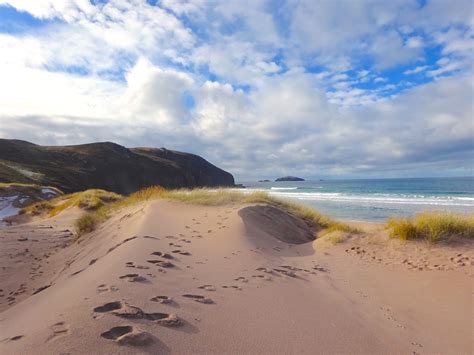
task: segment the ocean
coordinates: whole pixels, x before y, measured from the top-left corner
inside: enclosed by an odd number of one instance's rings
[[[333,180],[304,181],[300,182],[242,182],[247,189],[264,190],[275,196],[293,199],[311,206],[333,218],[349,220],[374,221],[381,222],[390,217],[408,217],[423,211],[447,211],[467,213],[474,213],[474,177],[459,177],[455,178],[427,178],[381,179]]]

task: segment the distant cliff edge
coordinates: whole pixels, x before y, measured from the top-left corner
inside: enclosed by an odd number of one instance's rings
[[[71,192],[94,188],[98,188],[123,194],[131,193],[147,186],[158,185],[168,188],[182,188],[234,186],[234,179],[231,174],[219,168],[197,155],[159,148],[126,148],[115,143],[105,142],[66,146],[42,146],[19,140],[0,139],[0,182],[12,182],[41,184],[55,186],[65,192]]]

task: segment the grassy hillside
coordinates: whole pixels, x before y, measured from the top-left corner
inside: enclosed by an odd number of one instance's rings
[[[231,174],[215,166],[197,155],[168,150],[164,148],[127,148],[111,142],[105,142],[68,146],[40,146],[25,141],[0,139],[0,182],[11,182],[30,183],[55,186],[65,192],[77,192],[96,188],[123,194],[128,194],[148,186],[158,185],[170,188],[182,188],[230,186],[234,186],[234,180]]]

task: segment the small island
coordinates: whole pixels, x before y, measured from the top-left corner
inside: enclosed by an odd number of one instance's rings
[[[262,180],[258,180],[258,182],[270,182],[270,180],[266,179]]]
[[[302,178],[291,176],[284,176],[286,177],[281,177],[276,179],[275,181],[277,182],[286,181],[306,181]]]

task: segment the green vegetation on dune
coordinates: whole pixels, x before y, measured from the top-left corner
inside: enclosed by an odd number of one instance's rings
[[[81,192],[60,196],[47,201],[43,201],[27,206],[20,211],[20,214],[29,214],[34,216],[41,215],[46,215],[50,217],[54,216],[70,207],[76,206],[89,211],[97,210],[107,204],[121,200],[123,197],[118,194],[98,189],[92,189]]]
[[[92,231],[96,225],[105,220],[113,210],[149,200],[160,199],[165,199],[179,201],[186,203],[210,206],[217,206],[231,204],[243,204],[258,203],[267,204],[278,207],[303,218],[317,225],[323,229],[319,235],[331,232],[338,230],[348,232],[356,232],[352,228],[340,222],[335,221],[309,207],[285,200],[273,197],[264,192],[258,192],[246,193],[239,191],[228,189],[219,189],[215,190],[207,189],[197,189],[189,190],[185,189],[177,190],[167,190],[158,186],[143,189],[111,204],[106,205],[92,212],[83,215],[76,223],[76,227],[79,234],[83,234]]]
[[[434,242],[449,238],[474,238],[474,214],[467,215],[443,212],[425,212],[417,215],[413,218],[393,218],[387,221],[386,227],[390,230],[390,236],[404,240],[417,239],[424,239],[430,242]]]

